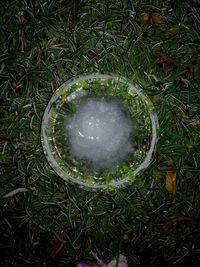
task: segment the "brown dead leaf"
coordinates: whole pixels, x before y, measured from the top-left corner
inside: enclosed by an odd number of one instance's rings
[[[163,154],[159,153],[156,154],[158,164],[162,164],[163,162],[167,162],[168,160],[167,156]]]
[[[152,14],[152,19],[155,24],[161,24],[163,21],[162,15],[159,13],[156,12]]]
[[[21,24],[25,21],[25,19],[24,12],[22,11],[20,12],[19,12],[16,16]]]
[[[52,250],[49,256],[49,258],[54,259],[58,256],[63,249],[67,242],[68,241],[63,240],[58,234],[58,233],[54,231],[52,232],[54,243]]]
[[[173,198],[175,197],[177,189],[176,184],[176,172],[170,171],[168,171],[166,175],[166,183],[165,187],[168,192],[172,197]]]
[[[129,233],[125,233],[123,236],[123,239],[126,241],[129,239],[128,234]]]
[[[141,235],[141,233],[139,232],[133,232],[132,235],[134,239],[136,239],[140,237]]]
[[[178,114],[177,117],[179,119],[186,123],[188,123],[191,127],[192,132],[196,132],[198,131],[198,127],[200,124],[200,120],[199,122],[198,118],[190,117],[184,114]]]
[[[47,45],[48,47],[49,48],[57,42],[58,38],[58,37],[55,36],[49,40]]]
[[[196,118],[192,118],[184,114],[181,114],[177,116],[178,118],[184,121],[193,124],[191,125],[195,125],[199,124],[199,122]]]
[[[150,17],[149,13],[145,13],[145,12],[141,14],[140,15],[140,23],[143,25],[145,25],[149,23],[149,19]]]
[[[60,193],[64,193],[64,188],[61,186],[63,185],[61,185],[57,182],[56,181],[55,185],[58,190]]]
[[[190,217],[188,216],[177,216],[175,217],[163,224],[162,231],[163,229],[164,234],[168,234],[170,229],[176,222],[181,221],[188,221],[190,222],[194,220]]]
[[[166,57],[159,57],[156,59],[156,63],[162,67],[162,71],[166,74],[170,71],[172,62],[170,58]]]

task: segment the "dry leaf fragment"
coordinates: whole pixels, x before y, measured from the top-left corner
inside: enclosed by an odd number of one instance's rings
[[[176,184],[176,173],[172,171],[168,171],[166,175],[166,186],[165,184],[166,189],[171,196],[172,194],[173,198],[176,194],[177,189]]]
[[[21,24],[25,21],[25,19],[24,12],[22,11],[20,12],[19,12],[16,16]]]
[[[190,221],[190,222],[194,220],[190,217],[188,216],[177,216],[167,222],[163,224],[162,231],[163,229],[164,234],[168,234],[168,233],[170,229],[176,222],[181,221]]]
[[[126,241],[129,239],[128,234],[129,233],[125,233],[123,236],[123,239]]]
[[[148,24],[149,22],[149,17],[150,19],[149,13],[142,13],[140,16],[140,23],[144,25]]]
[[[58,233],[54,231],[52,232],[53,236],[54,244],[51,252],[49,256],[51,259],[55,259],[60,253],[63,249],[67,242],[68,241],[63,240],[58,234]]]
[[[156,13],[156,12],[152,14],[152,19],[155,24],[161,24],[163,22],[162,17],[163,16],[159,13]]]
[[[177,116],[178,118],[184,121],[193,124],[191,125],[195,125],[199,124],[199,122],[196,118],[192,118],[184,114],[181,114]]]
[[[49,48],[57,42],[58,38],[58,37],[55,36],[48,41],[48,46],[47,44],[48,48]]]
[[[60,186],[60,184],[56,182],[55,185],[58,190],[60,193],[64,193],[64,189],[63,188],[61,184]]]
[[[158,57],[156,60],[157,64],[161,65],[162,69],[162,70],[165,74],[169,72],[171,68],[170,67],[172,63],[171,59],[166,57]]]

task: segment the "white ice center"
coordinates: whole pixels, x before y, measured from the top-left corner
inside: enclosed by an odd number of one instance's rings
[[[78,106],[76,112],[67,123],[65,129],[70,141],[72,155],[80,159],[84,159],[91,163],[97,169],[103,169],[111,167],[121,162],[127,155],[129,153],[133,151],[129,139],[133,126],[132,122],[122,111],[117,101],[93,98],[82,101]]]

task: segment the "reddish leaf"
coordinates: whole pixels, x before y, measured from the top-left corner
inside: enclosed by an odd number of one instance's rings
[[[140,16],[140,23],[143,25],[145,25],[149,23],[149,19],[150,17],[149,13],[142,13]]]
[[[162,15],[159,13],[153,13],[152,15],[152,19],[155,24],[161,24],[163,22]]]
[[[170,58],[164,57],[158,57],[156,60],[157,64],[161,65],[162,69],[162,70],[165,74],[168,73],[171,68],[170,67],[170,66],[172,62]]]
[[[167,222],[163,224],[162,231],[163,229],[164,234],[168,234],[170,229],[176,222],[181,221],[190,221],[190,222],[194,220],[190,217],[186,216],[177,216]]]
[[[62,239],[61,238],[55,231],[52,232],[53,236],[54,244],[51,252],[49,256],[51,259],[55,259],[60,253],[63,249],[66,244],[66,241]]]

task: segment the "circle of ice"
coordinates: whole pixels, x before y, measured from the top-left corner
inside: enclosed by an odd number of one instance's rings
[[[80,102],[75,113],[70,120],[66,124],[65,129],[70,142],[71,154],[77,158],[86,160],[92,164],[94,168],[99,170],[109,168],[121,162],[133,149],[129,140],[130,135],[133,129],[133,123],[130,118],[127,117],[122,110],[118,102],[114,100],[107,100],[103,98],[89,98]]]

